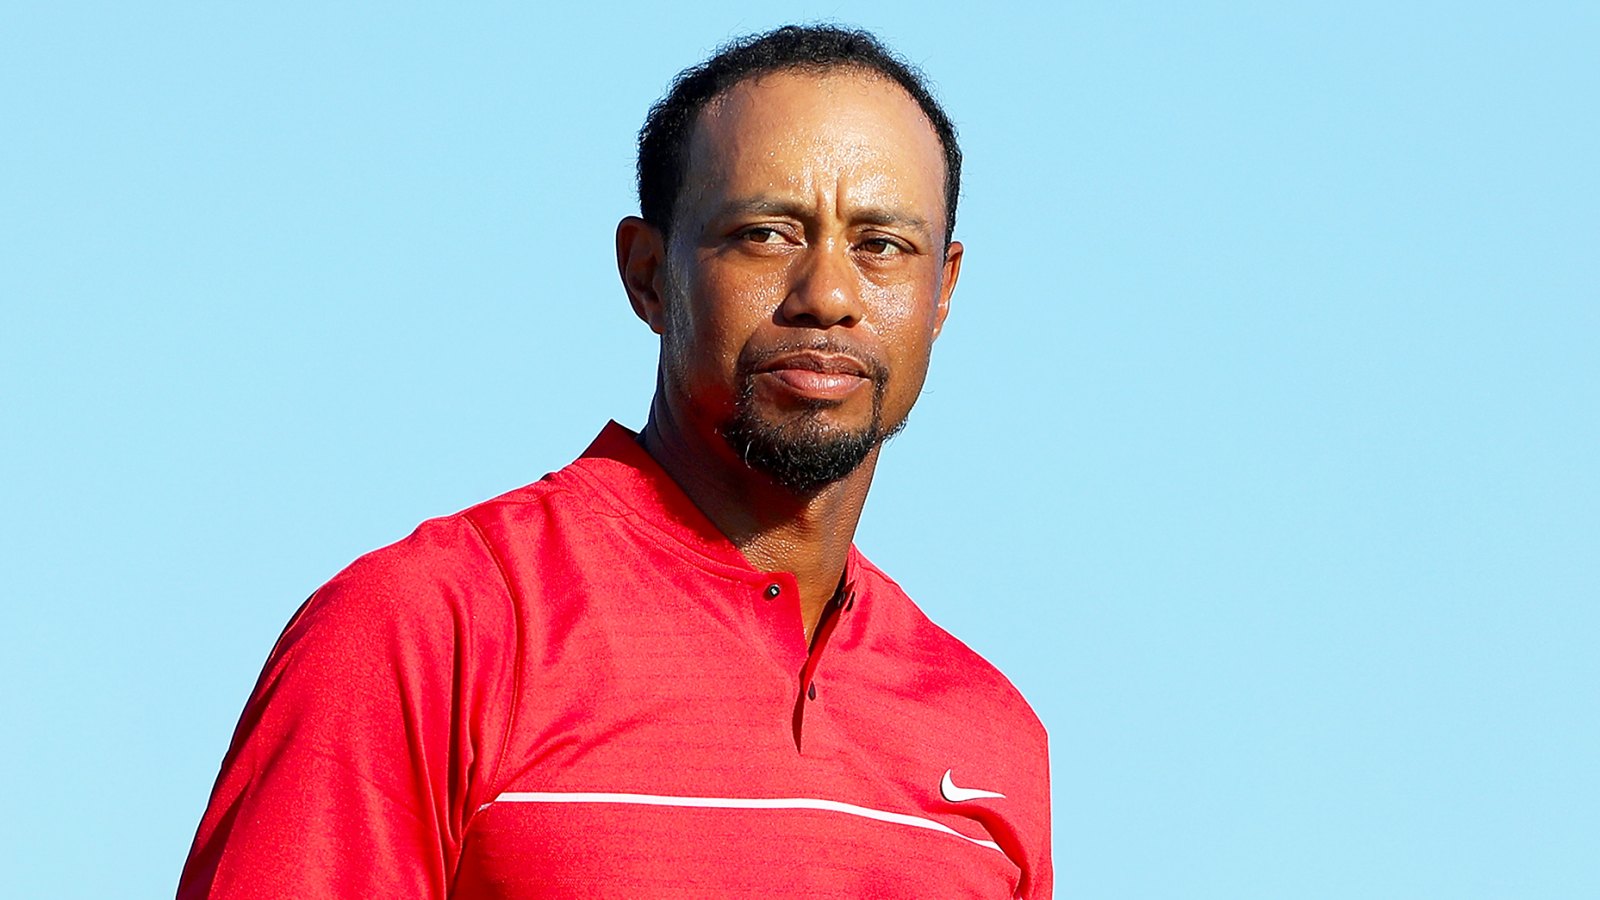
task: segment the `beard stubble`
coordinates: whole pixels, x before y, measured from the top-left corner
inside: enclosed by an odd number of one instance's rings
[[[825,424],[822,413],[836,405],[827,400],[806,404],[782,422],[763,416],[755,401],[755,377],[764,361],[780,355],[805,350],[832,353],[851,353],[850,349],[825,339],[786,344],[757,354],[747,351],[739,358],[736,369],[737,387],[733,415],[718,429],[728,444],[747,465],[772,477],[777,483],[797,493],[812,493],[853,473],[874,449],[905,427],[904,419],[886,428],[883,422],[883,402],[888,380],[887,368],[876,359],[863,359],[872,385],[872,408],[869,422],[859,429],[845,429]]]

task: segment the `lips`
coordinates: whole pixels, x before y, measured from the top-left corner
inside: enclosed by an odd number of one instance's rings
[[[869,367],[855,357],[845,354],[810,351],[779,355],[766,361],[756,369],[756,373],[773,386],[803,398],[815,400],[841,400],[871,382]]]
[[[843,375],[864,378],[869,377],[868,367],[853,357],[845,354],[809,351],[805,352],[785,354],[769,360],[757,368],[757,372],[776,372],[782,370],[806,371],[824,375]]]

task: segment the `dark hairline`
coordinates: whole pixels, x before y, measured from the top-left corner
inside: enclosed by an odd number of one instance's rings
[[[739,86],[772,74],[799,72],[822,75],[833,72],[856,72],[894,84],[916,103],[941,146],[944,169],[944,242],[947,247],[953,238],[960,187],[961,155],[954,126],[927,86],[923,75],[865,31],[829,25],[789,26],[731,41],[705,62],[680,72],[664,97],[652,107],[639,134],[637,174],[641,216],[665,235],[670,234],[685,187],[690,143],[705,110]]]
[[[827,65],[803,64],[754,73],[728,86],[703,104],[685,135],[680,184],[670,217],[675,224],[683,200],[692,193],[683,182],[687,176],[696,136],[707,114],[724,101],[741,86],[748,85],[773,76],[796,74],[820,78],[841,75],[874,79],[892,88],[901,89],[901,94],[909,100],[916,100],[895,81],[872,67],[849,63]],[[925,218],[907,213],[895,215],[886,220],[912,223],[926,229],[930,224]],[[945,227],[944,246],[948,247],[952,239],[953,222],[947,211],[946,220],[938,223]],[[923,112],[922,118],[937,140],[937,129]],[[946,166],[947,162],[941,152],[940,167]],[[657,225],[665,235],[668,228]]]

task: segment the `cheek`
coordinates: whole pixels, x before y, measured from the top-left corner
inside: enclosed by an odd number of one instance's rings
[[[926,360],[931,346],[937,314],[936,293],[921,289],[920,285],[900,284],[875,289],[870,320],[877,337],[891,359],[909,361]]]
[[[928,370],[937,312],[936,293],[916,285],[902,285],[883,287],[874,306],[873,325],[880,348],[890,373],[886,394],[886,413],[891,420],[898,420],[909,412],[920,393]]]
[[[691,299],[698,294],[698,285],[686,285],[679,282],[671,285],[666,300],[665,322],[661,340],[663,374],[674,393],[689,397],[703,396],[716,380],[714,361],[720,356],[715,347],[715,324]]]
[[[731,266],[697,265],[695,275],[689,283],[676,285],[669,300],[663,346],[674,381],[690,394],[703,398],[732,393],[738,358],[753,334],[772,318],[772,309],[767,306],[767,297],[784,283],[780,274],[741,272]]]
[[[772,267],[755,270],[733,266],[704,266],[692,288],[694,295],[692,328],[699,341],[709,350],[716,350],[735,358],[754,333],[775,321],[776,312],[787,290],[788,281],[784,270]]]

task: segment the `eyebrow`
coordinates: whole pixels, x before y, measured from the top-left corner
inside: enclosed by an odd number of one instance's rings
[[[717,208],[716,218],[744,214],[776,215],[803,220],[811,217],[811,207],[798,201],[759,196],[732,199]],[[928,219],[904,210],[880,207],[865,207],[855,211],[851,218],[853,222],[872,225],[907,227],[931,234]]]

